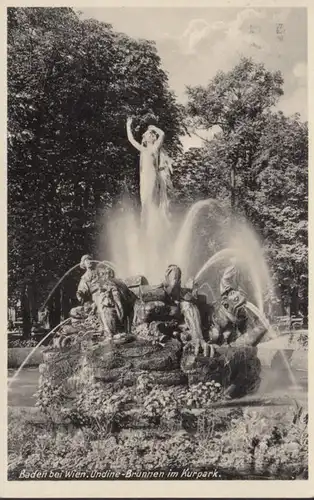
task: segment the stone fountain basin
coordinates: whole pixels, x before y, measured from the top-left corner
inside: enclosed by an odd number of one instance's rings
[[[290,334],[285,334],[275,339],[260,343],[258,346],[258,356],[263,366],[271,368],[275,364],[277,365],[279,357],[282,361],[280,351],[283,351],[291,367],[298,370],[307,371],[307,363],[308,357],[306,349],[301,348],[297,340],[297,333],[291,341]],[[18,368],[30,353],[33,349],[33,347],[16,347],[8,349],[8,368]],[[44,347],[39,347],[30,358],[24,367],[39,366],[43,361],[43,353]]]
[[[296,383],[304,388],[296,394],[296,399],[302,398],[306,398],[307,392],[307,349],[300,349],[299,345],[297,349],[289,348],[289,334],[276,339],[259,344],[258,349],[258,356],[262,365],[262,375],[261,373],[262,384],[256,396],[257,397],[269,394],[273,396],[276,400],[286,394],[292,396],[289,378],[280,350],[285,354],[292,371],[296,379]],[[43,362],[43,348],[38,348],[29,360],[10,389],[8,396],[8,405],[17,409],[21,407],[34,407],[35,403],[34,393],[37,389],[39,374],[38,365]],[[8,348],[9,378],[13,376],[16,370],[29,353],[31,352],[32,348]]]

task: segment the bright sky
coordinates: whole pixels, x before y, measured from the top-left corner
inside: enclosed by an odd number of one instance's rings
[[[298,8],[212,8],[174,8],[116,7],[118,8],[90,8],[80,9],[84,18],[94,18],[111,24],[115,30],[125,33],[135,38],[143,38],[155,41],[162,61],[163,68],[168,72],[170,85],[177,95],[180,101],[185,102],[185,85],[205,84],[220,70],[227,71],[236,64],[241,56],[251,56],[254,60],[263,62],[268,69],[280,69],[284,77],[284,94],[278,107],[288,114],[299,112],[305,121],[307,117],[307,24],[306,9]],[[192,139],[185,138],[185,148],[200,145],[200,140],[195,135]]]

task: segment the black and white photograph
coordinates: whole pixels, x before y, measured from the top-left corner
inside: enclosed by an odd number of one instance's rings
[[[309,478],[308,433],[308,277],[308,9],[300,7],[192,7],[101,7],[86,6],[6,7],[7,167],[7,311],[5,343],[7,347],[7,482],[62,481],[113,481],[156,481],[179,481],[301,480],[303,485]]]

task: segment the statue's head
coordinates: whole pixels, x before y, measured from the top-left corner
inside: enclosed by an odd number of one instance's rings
[[[185,286],[187,288],[191,290],[193,290],[197,288],[198,287],[198,283],[196,282],[194,278],[189,278],[186,283]]]
[[[93,265],[92,258],[90,255],[86,254],[87,255],[83,255],[80,262],[80,268],[83,269],[91,269]]]
[[[222,300],[222,306],[229,312],[235,316],[237,316],[238,311],[241,309],[246,302],[246,296],[241,291],[237,290],[231,290]]]
[[[180,268],[176,265],[169,265],[166,271],[165,276],[165,284],[171,288],[175,286],[181,285],[181,279],[182,273]]]
[[[157,134],[149,125],[147,129],[142,136],[142,145],[146,146],[148,144],[154,144],[157,138]]]
[[[97,274],[102,278],[105,280],[109,280],[115,277],[115,273],[113,269],[107,265],[106,265],[103,263],[99,263],[96,267]]]

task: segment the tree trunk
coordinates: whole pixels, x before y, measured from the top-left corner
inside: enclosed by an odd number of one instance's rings
[[[30,313],[29,302],[28,297],[26,291],[26,287],[23,287],[21,298],[22,317],[23,327],[23,338],[27,340],[30,336],[31,330],[31,318]]]
[[[64,301],[65,303],[64,296],[64,289],[62,288],[60,288],[60,319],[62,322],[65,318],[64,313]]]
[[[67,285],[69,284],[65,284],[64,287],[62,287],[60,291],[61,299],[60,297],[61,305],[61,318],[60,318],[62,321],[66,319],[69,315],[70,309],[71,309],[70,298],[69,294],[71,293],[71,288]]]
[[[290,302],[290,316],[294,315],[297,316],[298,316],[299,312],[299,291],[297,286],[294,286],[291,291]]]
[[[56,326],[60,323],[61,316],[60,297],[60,291],[58,288],[49,302],[48,306],[49,310],[49,322],[50,328],[54,328]]]
[[[28,303],[28,304],[31,326],[33,326],[33,324],[37,323],[38,319],[38,314],[35,297],[35,286],[33,282],[33,280],[31,283],[26,286],[26,299]]]
[[[231,168],[230,177],[230,184],[231,204],[231,208],[233,211],[236,207],[236,181],[235,177],[236,173],[236,168],[235,164],[232,164]]]

